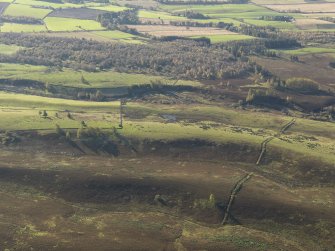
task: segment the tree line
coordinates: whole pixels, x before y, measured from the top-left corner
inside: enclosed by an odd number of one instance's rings
[[[35,18],[30,17],[16,16],[18,17],[10,16],[0,16],[0,23],[5,23],[5,22],[9,23],[26,24],[43,24],[43,21]]]

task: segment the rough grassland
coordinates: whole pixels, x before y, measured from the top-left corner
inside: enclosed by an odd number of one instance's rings
[[[151,81],[155,82],[159,81],[166,84],[173,84],[177,80],[173,80],[162,77],[139,74],[135,74],[121,73],[113,71],[91,72],[75,71],[71,69],[64,69],[61,71],[43,66],[38,66],[14,64],[0,64],[0,70],[1,78],[18,79],[29,79],[57,85],[86,88],[108,88],[128,86],[134,85],[149,84],[151,83]],[[200,82],[179,80],[177,84],[182,85],[199,86]],[[82,83],[82,76],[84,77],[87,83]]]
[[[244,143],[259,146],[264,139],[278,133],[278,126],[282,126],[288,122],[290,117],[270,116],[262,113],[244,112],[238,113],[234,110],[211,107],[198,107],[193,109],[187,108],[181,112],[177,112],[183,107],[178,109],[167,106],[144,106],[138,103],[129,103],[125,111],[128,115],[122,133],[126,136],[140,139],[159,140],[194,139],[201,139],[218,143],[228,142],[233,143]],[[0,104],[2,108],[0,114],[0,128],[4,130],[53,129],[57,123],[63,127],[78,128],[82,120],[87,121],[89,125],[104,128],[111,128],[117,126],[118,120],[118,102],[95,102],[79,101],[50,98],[0,92]],[[294,126],[289,134],[284,135],[269,144],[286,152],[297,153],[303,156],[310,156],[316,158],[320,158],[325,162],[334,163],[335,159],[334,148],[335,124],[298,119],[298,127]],[[189,123],[180,122],[174,123],[166,123],[159,118],[163,114],[174,114],[178,117],[197,116],[201,121]],[[49,119],[43,119],[38,114],[38,110],[48,109]],[[74,112],[75,119],[69,118],[61,112],[67,110]],[[216,118],[226,118],[226,122],[211,126]],[[147,114],[142,120],[137,118],[143,112]],[[206,121],[206,114],[212,114],[210,121]],[[202,129],[205,124],[210,125],[206,130]],[[56,111],[61,113],[60,117],[55,115]],[[135,112],[137,119],[131,118]]]

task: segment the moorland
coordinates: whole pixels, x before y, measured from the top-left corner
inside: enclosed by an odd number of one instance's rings
[[[0,0],[0,250],[295,250],[335,250],[335,209],[335,1],[331,0],[104,0]]]

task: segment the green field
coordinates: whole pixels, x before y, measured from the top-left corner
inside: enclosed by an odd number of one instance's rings
[[[100,42],[117,42],[126,43],[141,44],[146,43],[148,39],[117,30],[104,30],[100,31],[84,31],[62,32],[52,32],[44,33],[43,35],[51,37],[59,37],[70,38],[83,39],[94,40]]]
[[[14,32],[18,33],[23,32],[31,32],[29,33],[38,32],[42,32],[47,31],[46,27],[43,25],[37,25],[23,24],[9,23],[4,23],[1,27],[0,26],[1,32]]]
[[[2,78],[17,79],[29,79],[57,85],[85,88],[110,88],[128,86],[136,84],[149,84],[153,81],[161,81],[162,83],[171,84],[175,82],[175,80],[170,80],[163,77],[140,74],[135,74],[121,73],[113,71],[91,72],[76,71],[69,69],[63,69],[62,71],[44,66],[38,66],[14,64],[0,64],[0,74]],[[200,84],[195,81],[186,81],[180,80],[177,84],[184,85],[199,86]],[[88,81],[88,84],[83,84],[81,80],[82,76]]]
[[[42,19],[49,14],[52,10],[37,8],[32,7],[28,5],[16,4],[10,4],[6,9],[4,13],[4,15],[13,16],[21,16],[30,17],[38,19]]]
[[[32,0],[15,0],[15,3],[18,4],[33,6],[47,7],[58,8],[79,8],[85,6],[81,4],[73,4],[68,2],[62,3],[54,3],[46,1]]]
[[[22,48],[22,47],[17,46],[13,45],[0,44],[0,54],[4,54],[8,55],[16,53],[16,52]]]
[[[259,26],[271,26],[282,29],[287,29],[291,30],[296,29],[296,26],[292,23],[273,21],[266,21],[258,19],[263,16],[274,16],[281,15],[280,13],[270,10],[265,7],[260,6],[252,4],[224,4],[222,5],[162,5],[161,8],[172,13],[176,14],[181,13],[185,11],[191,10],[195,12],[201,13],[210,17],[210,19],[202,20],[193,20],[195,21],[204,23],[211,22],[215,23],[220,22],[232,23],[237,26],[243,23],[256,25]],[[299,17],[302,15],[298,13],[288,13],[284,15],[289,15],[295,17]]]
[[[295,55],[315,54],[326,53],[335,53],[335,48],[331,48],[313,47],[308,47],[299,49],[291,50],[279,50],[279,52],[282,52],[286,54]]]
[[[101,24],[96,21],[90,20],[86,20],[69,18],[49,17],[48,17],[44,19],[44,20],[48,29],[48,30],[57,32],[60,31],[66,31],[87,30],[104,30],[104,29],[101,25]]]
[[[170,11],[174,13],[178,13],[183,12],[189,10],[212,16],[211,15],[219,17],[247,18],[252,18],[261,16],[266,15],[277,15],[278,13],[274,11],[267,9],[267,8],[251,4],[225,4],[221,5],[165,5],[162,8],[165,10]]]
[[[211,40],[211,43],[219,43],[233,41],[244,40],[255,39],[255,38],[250,36],[238,34],[227,34],[223,35],[212,35],[204,36]],[[200,38],[200,36],[196,36],[192,38]]]
[[[102,38],[111,39],[109,40],[116,41],[130,43],[135,43],[139,44],[140,43],[144,43],[145,41],[144,39],[138,36],[127,33],[120,31],[116,30],[112,30],[110,31],[96,31],[92,32],[93,34]]]
[[[103,10],[111,12],[118,12],[123,11],[129,8],[126,7],[113,5],[102,5],[104,6],[100,6],[90,7],[90,8],[99,10]]]
[[[244,19],[244,22],[250,24],[258,26],[271,26],[280,29],[287,29],[285,30],[297,29],[297,28],[294,23],[287,22],[273,21],[260,20],[254,19]]]
[[[140,10],[138,14],[139,17],[142,18],[154,19],[171,20],[187,20],[187,18],[186,17],[176,16],[170,14],[166,12],[152,11]]]

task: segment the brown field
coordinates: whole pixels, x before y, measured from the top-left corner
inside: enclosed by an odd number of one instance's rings
[[[265,67],[271,72],[283,79],[294,77],[304,77],[312,79],[318,82],[323,85],[325,89],[331,87],[334,82],[335,76],[335,70],[329,67],[329,62],[333,60],[333,56],[329,54],[311,54],[309,55],[303,55],[299,56],[300,62],[292,62],[287,59],[279,58],[280,59],[260,58],[253,58],[256,62]],[[315,69],[319,69],[316,72]]]
[[[335,13],[335,3],[318,3],[312,4],[307,3],[303,4],[275,4],[263,5],[265,6],[276,11],[285,12],[290,12],[299,11],[305,13],[315,13],[319,12],[326,13]]]
[[[316,19],[309,18],[305,18],[303,19],[296,19],[295,23],[298,28],[301,29],[305,30],[312,29],[318,29],[318,26],[321,25],[335,25],[332,23],[327,21]]]
[[[168,25],[130,25],[127,27],[135,29],[141,33],[148,34],[154,36],[160,37],[165,36],[197,36],[214,35],[237,34],[232,32],[222,29],[203,27],[188,27],[190,28],[185,27]]]
[[[96,20],[99,14],[102,14],[108,12],[106,11],[98,10],[86,8],[71,8],[67,9],[57,9],[55,10],[47,16],[53,17],[72,18],[82,19],[87,20],[85,19],[92,20]]]

